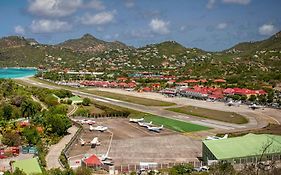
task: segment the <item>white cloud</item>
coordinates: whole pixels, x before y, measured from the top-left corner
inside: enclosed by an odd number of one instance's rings
[[[102,13],[93,14],[95,15],[87,13],[83,16],[80,19],[81,23],[85,25],[102,25],[110,23],[114,20],[114,12],[100,12]]]
[[[216,3],[216,0],[208,0],[208,2],[206,6],[208,9],[212,9],[213,8],[215,3]]]
[[[16,34],[20,34],[21,35],[25,34],[25,29],[21,26],[19,25],[15,27],[14,30]]]
[[[272,35],[277,32],[277,29],[274,25],[270,24],[265,24],[259,27],[259,32],[261,35],[265,35],[268,36]]]
[[[31,25],[30,28],[33,33],[48,33],[59,32],[63,32],[71,30],[72,26],[67,22],[66,21],[54,20],[40,19],[42,20],[33,20]]]
[[[135,0],[125,0],[125,5],[127,8],[131,8],[135,6]]]
[[[182,25],[184,26],[181,26],[179,30],[181,31],[185,31],[186,27],[187,26]]]
[[[78,8],[82,6],[82,0],[29,0],[29,4],[28,11],[33,14],[38,16],[51,17],[62,17],[70,15],[74,13]]]
[[[86,5],[87,8],[92,8],[98,10],[104,10],[105,8],[105,6],[102,1],[98,0],[93,0],[91,1],[87,4]]]
[[[222,0],[222,2],[227,3],[237,4],[246,5],[250,3],[252,1],[250,0]]]
[[[217,25],[217,29],[223,30],[224,29],[229,25],[226,23],[220,23]]]
[[[162,35],[170,33],[169,26],[169,22],[167,22],[163,20],[155,18],[156,19],[152,19],[149,25],[152,31],[159,34],[163,34]]]

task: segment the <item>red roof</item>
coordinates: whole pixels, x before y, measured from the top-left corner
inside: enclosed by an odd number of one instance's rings
[[[131,82],[127,84],[130,88],[132,88],[136,87],[136,84],[132,82]]]
[[[95,155],[91,155],[93,156],[88,157],[90,158],[84,159],[84,163],[88,166],[98,166],[102,165],[102,163],[99,158]]]
[[[144,87],[142,90],[146,92],[152,91],[151,90],[151,88],[147,87]]]
[[[197,83],[199,81],[192,79],[188,80],[183,81],[186,83]]]
[[[205,79],[200,79],[199,82],[206,83],[208,81]]]
[[[223,79],[217,79],[215,80],[214,81],[214,82],[219,83],[225,83],[227,81]]]

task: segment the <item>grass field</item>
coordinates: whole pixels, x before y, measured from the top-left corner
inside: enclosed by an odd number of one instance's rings
[[[43,80],[41,80],[37,78],[32,77],[29,79],[31,79],[38,82],[48,84],[53,86],[60,87],[64,89],[75,90],[80,90],[80,91],[96,95],[100,96],[114,99],[122,101],[124,101],[137,104],[148,106],[171,106],[176,105],[175,103],[167,102],[163,101],[137,97],[125,95],[109,92],[102,91],[96,90],[87,90],[84,88],[75,88],[66,86],[62,86]],[[22,84],[24,82],[20,80],[15,80],[18,82]]]
[[[105,97],[119,100],[128,102],[133,103],[139,104],[147,106],[171,106],[176,104],[174,103],[157,100],[150,99],[137,97],[126,95],[109,92],[102,91],[96,90],[83,90],[81,91],[87,92],[92,94],[101,96]]]
[[[159,126],[163,125],[166,128],[179,132],[192,132],[206,130],[211,129],[211,128],[199,125],[186,122],[172,119],[167,118],[154,115],[145,113],[140,113],[136,114],[132,113],[133,114],[129,116],[135,118],[142,118],[142,117],[148,122],[152,121],[153,123]]]
[[[214,110],[203,108],[191,106],[182,106],[184,107],[172,108],[168,108],[167,110],[180,113],[191,115],[199,117],[211,119],[225,122],[239,124],[244,124],[248,122],[248,120],[243,116],[239,114],[233,112],[229,112]]]

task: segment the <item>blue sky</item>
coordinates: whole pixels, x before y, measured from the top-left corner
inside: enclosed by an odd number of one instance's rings
[[[89,33],[98,38],[108,41],[118,40],[132,46],[139,47],[148,44],[161,42],[167,40],[174,40],[182,44],[187,47],[197,47],[205,50],[216,51],[222,50],[230,47],[239,42],[260,40],[264,39],[281,30],[281,0],[0,0],[0,20],[2,23],[0,29],[0,37],[11,35],[21,35],[28,38],[33,38],[42,43],[52,44],[61,42],[67,39],[81,37],[84,33]]]

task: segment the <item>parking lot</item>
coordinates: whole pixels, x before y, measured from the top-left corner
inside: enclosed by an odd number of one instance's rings
[[[130,123],[128,119],[118,118],[104,118],[95,120],[97,123],[93,126],[101,125],[109,127],[108,131],[103,132],[95,131],[89,131],[89,124],[83,124],[84,130],[81,135],[81,138],[87,142],[90,142],[94,137],[98,137],[101,145],[91,149],[90,145],[80,146],[79,141],[70,148],[69,156],[78,159],[86,154],[90,155],[92,154],[101,155],[106,154],[107,150],[108,150],[112,134],[113,133],[112,141],[108,157],[112,158],[115,165],[138,164],[141,162],[155,162],[159,163],[178,162],[187,162],[196,160],[198,156],[201,156],[201,143],[200,139],[191,138],[165,128],[159,133],[149,131],[145,128],[140,126],[136,123]]]

